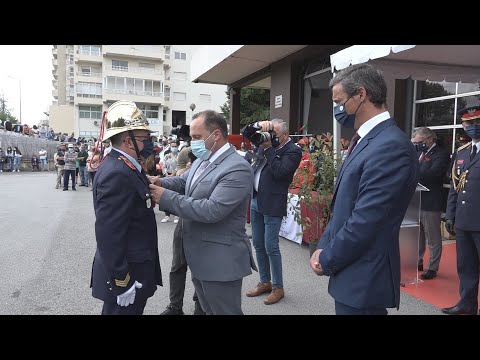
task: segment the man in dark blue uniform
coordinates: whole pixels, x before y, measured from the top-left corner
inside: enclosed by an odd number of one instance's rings
[[[465,108],[459,112],[464,130],[472,141],[458,149],[452,171],[451,187],[449,192],[446,216],[446,230],[452,234],[456,234],[457,271],[460,281],[460,301],[454,306],[441,309],[444,313],[453,315],[466,314],[477,315],[478,301],[478,290],[480,270],[480,224],[477,211],[480,207],[480,106]]]
[[[102,162],[96,173],[93,184],[93,199],[96,218],[95,227],[97,247],[93,264],[91,281],[92,295],[104,302],[102,315],[142,315],[148,298],[154,295],[158,285],[162,285],[158,248],[157,227],[149,187],[149,182],[140,164],[141,158],[146,159],[154,150],[146,118],[133,102],[119,100],[108,108],[106,118],[114,126],[107,130],[103,140],[111,139],[112,149]]]

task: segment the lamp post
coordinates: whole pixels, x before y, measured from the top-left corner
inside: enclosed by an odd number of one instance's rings
[[[19,83],[19,120],[21,125],[22,123],[22,110],[21,99],[22,95],[21,88],[21,80],[17,78],[12,76],[7,76],[10,78],[17,80]]]

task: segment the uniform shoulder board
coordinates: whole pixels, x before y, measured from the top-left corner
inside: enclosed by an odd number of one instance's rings
[[[471,147],[472,142],[470,142],[458,148],[457,151],[458,152],[469,147],[470,145]]]
[[[121,160],[123,160],[125,164],[133,170],[137,170],[136,168],[129,159],[122,155],[120,155],[118,159]]]

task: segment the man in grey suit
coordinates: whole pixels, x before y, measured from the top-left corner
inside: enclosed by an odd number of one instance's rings
[[[242,315],[241,299],[242,278],[252,273],[251,269],[257,270],[253,259],[250,241],[247,236],[245,227],[248,202],[253,188],[253,172],[250,166],[227,141],[227,125],[223,116],[215,111],[208,110],[196,114],[190,126],[191,146],[193,154],[197,157],[191,168],[180,176],[164,178],[151,178],[150,190],[153,198],[161,209],[178,215],[183,221],[183,243],[186,261],[191,270],[193,283],[202,308],[209,315]]]

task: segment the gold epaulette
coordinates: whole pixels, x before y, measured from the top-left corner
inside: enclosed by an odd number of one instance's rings
[[[122,155],[120,155],[118,159],[119,160],[123,160],[127,166],[128,166],[133,170],[137,170],[137,169],[129,159]]]
[[[127,286],[130,279],[130,276],[128,272],[124,280],[121,280],[115,279],[115,285],[119,287],[125,287]]]
[[[457,153],[458,152],[469,147],[470,145],[471,147],[472,142],[470,142],[468,143],[464,145],[463,145],[457,149]]]

